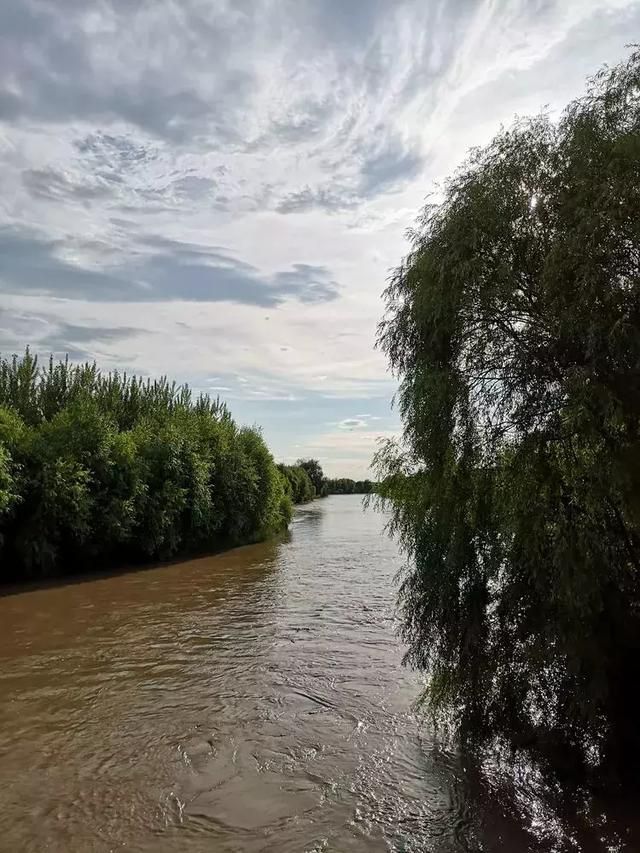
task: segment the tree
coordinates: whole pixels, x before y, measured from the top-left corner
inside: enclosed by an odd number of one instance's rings
[[[281,475],[258,429],[237,428],[225,406],[204,396],[193,401],[190,390],[163,379],[150,381],[115,373],[103,376],[94,364],[77,365],[51,360],[43,370],[28,350],[22,358],[0,359],[0,580],[15,580],[78,571],[115,562],[165,558],[181,553],[258,540],[283,530],[291,519],[292,507]],[[313,487],[303,471],[309,493]]]
[[[549,746],[583,765],[589,755],[601,764],[630,769],[640,755],[636,687],[640,679],[640,113],[640,52],[634,52],[627,62],[595,76],[584,97],[570,104],[556,125],[546,115],[519,122],[476,152],[446,186],[442,203],[425,207],[410,253],[390,280],[378,339],[400,381],[399,406],[403,422],[403,441],[385,446],[377,458],[381,497],[393,508],[391,524],[409,558],[400,594],[408,661],[428,674],[427,705],[438,718],[447,717],[470,743],[500,737],[514,745]]]
[[[286,484],[286,488],[294,504],[298,504],[305,503],[312,500],[315,496],[315,489],[306,470],[299,466],[290,466],[282,464],[278,466]]]
[[[368,494],[373,491],[374,485],[370,480],[355,481],[348,478],[339,478],[335,479],[327,479],[326,484],[327,494]]]
[[[327,495],[326,486],[326,480],[321,466],[318,460],[314,459],[300,459],[296,462],[296,466],[301,468],[306,471],[314,487],[316,496],[320,497]]]

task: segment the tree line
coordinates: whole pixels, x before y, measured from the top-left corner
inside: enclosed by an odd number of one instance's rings
[[[348,478],[331,478],[326,481],[327,490],[328,494],[370,494],[374,489],[375,485],[372,481],[367,479],[363,480],[355,480]]]
[[[305,503],[318,497],[337,494],[369,494],[375,489],[375,484],[369,480],[355,480],[347,478],[327,478],[318,460],[314,459],[300,459],[293,465],[279,465],[279,469],[288,482],[288,493],[295,504]]]
[[[236,425],[224,403],[202,396],[194,398],[189,388],[161,379],[153,381],[114,372],[103,375],[94,364],[75,365],[51,359],[44,368],[28,350],[22,358],[0,359],[0,581],[21,580],[86,570],[98,565],[169,558],[178,554],[259,540],[286,528],[293,512],[289,482],[277,467],[259,431]]]
[[[280,464],[278,467],[285,481],[287,493],[294,504],[302,504],[310,501],[317,497],[316,489],[306,469],[301,464],[290,465]]]
[[[399,405],[404,427],[402,442],[387,445],[377,457],[381,496],[392,512],[391,523],[409,558],[400,594],[408,661],[428,675],[427,704],[436,718],[453,724],[468,745],[495,741],[544,753],[553,766],[570,766],[581,774],[607,769],[632,777],[640,757],[640,731],[636,718],[640,657],[640,52],[635,50],[627,61],[599,73],[556,123],[544,115],[520,122],[477,151],[447,183],[442,204],[427,206],[413,235],[413,249],[390,280],[379,341],[400,381]]]

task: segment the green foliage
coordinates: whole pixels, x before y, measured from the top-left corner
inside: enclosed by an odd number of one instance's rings
[[[15,503],[17,496],[14,491],[15,485],[13,470],[12,460],[8,449],[0,445],[0,518],[7,514]]]
[[[347,478],[330,479],[326,479],[326,488],[328,494],[369,494],[374,491],[375,485],[372,481],[368,480],[357,481]]]
[[[557,125],[544,116],[522,121],[477,152],[447,184],[442,203],[426,207],[410,254],[393,276],[386,292],[387,314],[380,328],[380,342],[400,380],[399,404],[404,426],[403,441],[378,453],[379,493],[392,509],[391,529],[398,535],[410,559],[400,594],[409,661],[430,676],[426,699],[435,715],[453,720],[466,737],[481,739],[502,736],[513,744],[555,745],[574,757],[629,766],[640,753],[635,694],[640,671],[640,83],[640,52],[627,62],[597,75],[584,97],[569,106]]]
[[[324,476],[323,470],[318,460],[317,459],[300,459],[296,462],[296,466],[301,468],[306,471],[314,487],[316,497],[323,497],[327,495],[326,479]]]
[[[373,491],[374,485],[370,480],[356,481],[346,478],[330,479],[325,477],[318,460],[299,460],[295,466],[279,465],[279,470],[286,480],[288,492],[294,504],[304,503],[313,499],[318,496],[322,497],[331,494],[368,494]]]
[[[316,493],[315,488],[306,470],[300,466],[295,466],[279,465],[279,469],[286,483],[285,488],[290,496],[293,503],[298,504],[305,503],[314,499]]]
[[[116,560],[166,558],[187,551],[258,540],[284,528],[292,516],[282,477],[259,433],[252,429],[238,429],[223,405],[204,396],[193,402],[188,387],[177,387],[164,379],[153,382],[118,374],[102,375],[94,365],[73,366],[66,362],[52,362],[43,370],[28,350],[22,359],[0,360],[0,555],[3,579],[18,579],[81,570]]]

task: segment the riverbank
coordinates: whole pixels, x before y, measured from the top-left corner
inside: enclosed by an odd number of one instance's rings
[[[277,546],[286,543],[290,538],[292,529],[288,528],[266,540],[228,545],[209,550],[180,555],[164,561],[133,563],[118,565],[106,565],[102,567],[88,567],[84,570],[68,574],[62,573],[56,576],[26,581],[8,582],[0,585],[0,598],[20,594],[95,582],[137,573],[143,574],[174,567],[179,567],[187,563],[219,559],[228,556],[232,560],[234,553],[261,546]]]

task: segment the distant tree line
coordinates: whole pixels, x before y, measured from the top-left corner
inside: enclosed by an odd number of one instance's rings
[[[328,494],[370,494],[374,489],[375,483],[368,479],[362,480],[355,480],[347,478],[337,478],[333,479],[329,478],[326,483]]]
[[[279,469],[288,484],[287,491],[294,504],[305,503],[319,497],[327,496],[327,482],[319,461],[315,459],[300,459],[293,465],[279,464]]]
[[[237,426],[224,404],[204,396],[193,398],[189,388],[161,379],[153,381],[117,373],[102,374],[93,363],[77,366],[52,360],[43,369],[28,350],[22,358],[0,359],[0,581],[28,579],[86,570],[108,563],[169,558],[181,553],[259,540],[287,527],[292,511],[289,477],[278,469],[258,430]]]
[[[294,504],[299,504],[306,503],[312,500],[316,497],[316,493],[315,488],[306,470],[298,465],[290,465],[280,464],[278,468],[284,479],[286,491]]]
[[[293,465],[286,465],[282,464],[278,466],[281,473],[287,481],[287,492],[293,503],[298,504],[304,503],[319,497],[336,494],[370,494],[376,484],[369,480],[355,480],[347,478],[326,478],[318,459],[300,459]]]
[[[310,458],[296,460],[296,466],[303,469],[309,477],[314,489],[316,497],[323,497],[327,495],[326,479],[322,468],[318,460]]]

